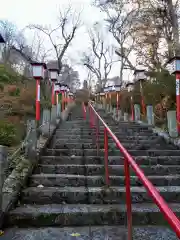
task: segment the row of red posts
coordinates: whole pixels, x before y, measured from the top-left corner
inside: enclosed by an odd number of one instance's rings
[[[48,69],[48,74],[50,75],[51,83],[52,83],[51,88],[51,101],[52,105],[55,105],[59,103],[59,95],[61,98],[61,111],[64,111],[65,108],[67,103],[70,101],[72,101],[72,93],[70,98],[69,89],[67,85],[63,85],[57,82],[59,72],[57,68],[50,69]],[[47,67],[45,63],[41,63],[33,62],[32,64],[31,62],[33,72],[33,76],[36,81],[36,121],[40,121],[40,97],[41,89],[40,91],[41,82],[43,82],[45,77],[45,72],[47,72]]]

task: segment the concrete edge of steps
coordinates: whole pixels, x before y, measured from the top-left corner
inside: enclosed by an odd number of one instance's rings
[[[12,239],[17,240],[23,240],[31,238],[33,240],[45,239],[44,240],[50,239],[55,240],[55,239],[68,240],[76,239],[87,240],[96,240],[94,239],[103,240],[109,239],[118,240],[123,240],[127,239],[127,226],[94,226],[92,227],[86,226],[84,227],[63,227],[65,228],[57,227],[53,228],[49,227],[45,228],[37,228],[39,229],[34,228],[22,229],[14,228],[6,229],[4,235],[1,236],[1,240],[8,240]],[[133,228],[133,239],[140,240],[156,240],[154,239],[163,240],[177,240],[177,238],[173,232],[170,229],[163,226],[138,226]],[[79,236],[77,237],[73,236],[73,234]]]
[[[39,141],[39,147],[37,155],[37,161],[30,161],[29,159],[29,165],[25,164],[25,166],[21,166],[21,171],[16,171],[16,167],[11,173],[6,179],[4,183],[3,190],[2,208],[2,212],[0,215],[0,228],[3,224],[5,214],[11,210],[14,206],[17,201],[20,192],[22,187],[25,185],[28,178],[31,175],[35,165],[40,160],[40,156],[48,145],[52,139],[53,136],[56,130],[63,120],[65,121],[68,117],[70,111],[71,109],[76,106],[71,104],[70,108],[67,107],[64,111],[63,118],[64,119],[59,120],[55,127],[51,133],[50,137],[48,138],[42,136],[40,140]],[[21,178],[19,176],[20,174]]]
[[[37,226],[41,227],[52,226],[59,226],[63,227],[70,226],[87,226],[120,225],[125,225],[127,216],[126,208],[126,204],[62,204],[58,204],[30,205],[22,205],[11,211],[8,216],[6,223],[10,226],[33,227]],[[144,226],[148,225],[169,226],[163,215],[155,204],[149,203],[136,203],[132,205],[132,212],[133,226]],[[180,204],[170,204],[171,208],[178,217],[180,216]]]

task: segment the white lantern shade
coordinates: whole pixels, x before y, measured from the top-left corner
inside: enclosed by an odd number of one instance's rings
[[[111,89],[111,91],[116,91],[116,90],[115,86],[112,86]]]
[[[52,80],[56,80],[58,77],[58,76],[57,72],[53,71],[50,71],[50,77]]]
[[[180,57],[175,57],[171,59],[166,66],[166,69],[170,72],[168,73],[173,74],[177,72],[180,72]]]
[[[58,69],[49,69],[50,75],[50,79],[53,81],[57,81],[58,77]]]
[[[104,92],[107,93],[108,91],[108,87],[104,87]]]
[[[142,80],[145,80],[146,79],[145,70],[137,70],[134,72],[135,78],[136,81]]]
[[[33,77],[36,79],[43,79],[44,77],[45,68],[45,64],[41,63],[32,63],[32,67]]]
[[[54,88],[54,92],[59,91],[60,91],[60,86],[59,85],[55,85]]]
[[[63,84],[60,88],[61,91],[65,91],[65,86]]]
[[[133,83],[131,84],[132,83],[128,84],[127,88],[128,90],[128,92],[130,92],[134,90],[134,84]]]
[[[112,86],[108,86],[108,92],[110,92],[112,88]]]

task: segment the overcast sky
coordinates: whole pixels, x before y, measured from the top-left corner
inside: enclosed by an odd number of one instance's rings
[[[6,19],[14,23],[21,29],[22,29],[29,24],[36,24],[51,25],[52,27],[57,25],[58,9],[62,9],[67,7],[70,2],[73,8],[78,12],[82,11],[81,18],[84,23],[86,27],[82,27],[74,40],[72,45],[68,52],[69,58],[70,56],[71,61],[74,66],[79,72],[81,80],[85,80],[87,72],[85,68],[77,64],[80,58],[80,54],[88,48],[88,37],[86,33],[86,29],[91,26],[98,21],[102,22],[104,17],[103,13],[98,9],[91,5],[92,0],[70,0],[72,1],[64,0],[52,0],[48,1],[42,0],[6,0],[1,3],[0,13],[1,19]],[[119,63],[116,63],[113,67],[110,77],[119,75]],[[51,44],[47,41],[46,45],[47,49],[51,48]],[[29,31],[26,36],[31,40],[31,34]],[[127,81],[129,76],[126,76]]]

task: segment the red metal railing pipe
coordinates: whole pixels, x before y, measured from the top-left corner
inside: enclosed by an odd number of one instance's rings
[[[108,133],[106,127],[104,127],[104,149],[105,165],[105,177],[106,185],[109,186],[110,186],[109,170],[108,167]]]
[[[125,157],[124,161],[124,165],[125,179],[126,195],[126,201],[127,215],[127,219],[128,235],[128,240],[132,240],[132,213],[131,196],[131,190],[130,173],[129,164],[127,159]]]
[[[179,238],[180,238],[180,221],[169,207],[165,200],[163,199],[158,191],[153,185],[147,178],[143,172],[140,168],[136,163],[132,157],[122,145],[119,141],[118,139],[113,133],[104,121],[99,115],[91,104],[90,103],[90,107],[93,111],[98,117],[101,122],[104,126],[109,134],[112,138],[116,144],[117,148],[121,151],[125,158],[133,169],[136,174],[143,184],[147,191],[161,211],[172,228],[176,233]]]

